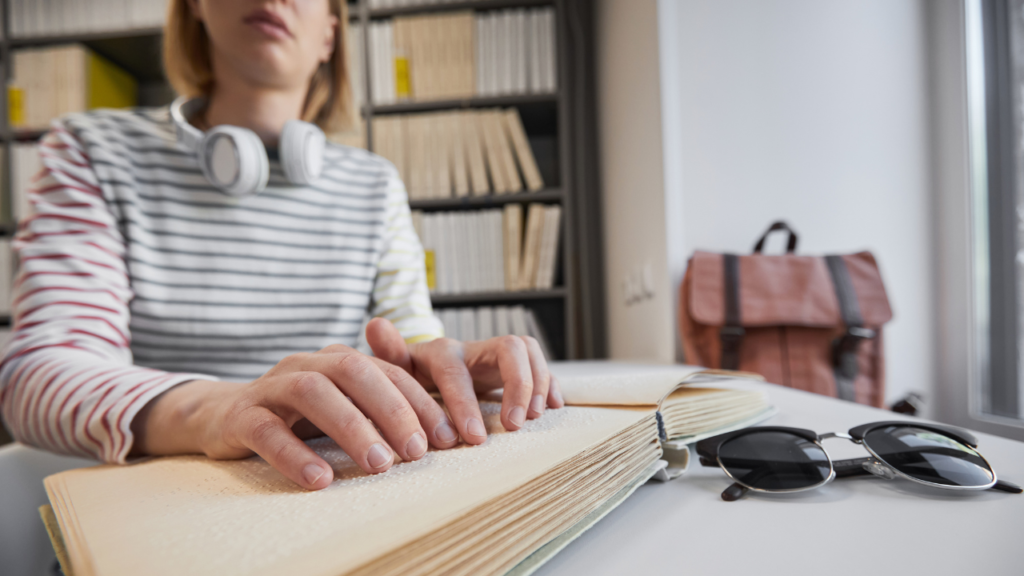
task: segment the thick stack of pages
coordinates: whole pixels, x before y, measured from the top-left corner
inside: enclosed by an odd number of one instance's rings
[[[560,380],[563,397],[568,404],[581,406],[630,407],[653,409],[659,412],[663,427],[662,438],[670,447],[679,447],[727,431],[751,425],[772,415],[775,411],[762,391],[729,388],[730,383],[748,381],[754,376],[687,366],[680,366],[664,373],[628,375],[613,374],[605,376],[564,378]]]
[[[350,574],[528,574],[615,506],[662,467],[657,414],[651,406],[607,408],[573,406],[550,411],[512,434],[501,429],[498,403],[481,403],[490,436],[484,445],[429,452],[421,461],[398,464],[385,474],[365,475],[333,442],[322,438],[309,444],[335,468],[335,481],[323,491],[307,492],[291,484],[259,458],[227,462],[195,457],[159,458],[127,467],[105,466],[69,471],[46,478],[45,484],[66,546],[70,575],[250,574],[255,575],[303,574],[308,576]],[[595,386],[623,391],[623,380],[594,380]],[[665,386],[665,378],[654,377],[647,389]],[[636,399],[628,395],[619,404],[629,404]]]

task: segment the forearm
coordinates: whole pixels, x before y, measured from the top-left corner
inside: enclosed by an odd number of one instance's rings
[[[131,454],[135,456],[150,455],[192,454],[205,453],[205,448],[213,444],[209,435],[214,434],[216,427],[211,425],[219,416],[216,408],[224,403],[218,402],[242,385],[238,383],[206,380],[191,380],[166,391],[149,402],[133,419],[131,427],[135,440]]]

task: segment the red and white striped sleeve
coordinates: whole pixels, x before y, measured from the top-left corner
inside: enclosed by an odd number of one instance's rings
[[[34,213],[21,221],[14,245],[20,256],[20,269],[14,284],[13,335],[0,360],[0,411],[13,436],[19,441],[59,453],[89,456],[109,462],[124,462],[132,446],[131,420],[148,401],[173,386],[192,379],[216,379],[202,374],[170,373],[133,365],[130,343],[128,303],[132,297],[125,259],[125,245],[115,214],[103,193],[84,146],[58,122],[40,144],[43,168],[34,178],[30,198]]]

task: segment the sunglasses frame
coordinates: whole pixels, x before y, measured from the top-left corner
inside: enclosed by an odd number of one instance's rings
[[[734,483],[722,493],[722,498],[731,501],[738,499],[748,490],[763,493],[791,493],[817,489],[840,477],[871,474],[890,479],[898,477],[923,485],[944,489],[966,491],[977,491],[991,489],[1020,493],[1020,488],[1010,483],[998,480],[995,470],[977,449],[978,441],[970,432],[959,428],[938,424],[907,421],[881,421],[856,426],[846,433],[828,432],[820,435],[810,430],[790,427],[772,426],[751,427],[733,431],[699,441],[695,446],[702,465],[720,467]],[[758,432],[781,432],[793,435],[811,442],[820,448],[827,459],[830,471],[828,477],[820,482],[806,487],[783,489],[767,489],[755,488],[737,479],[721,462],[719,450],[722,445],[735,438]],[[914,427],[943,435],[967,446],[976,452],[992,475],[992,481],[984,485],[970,486],[955,486],[931,482],[915,478],[900,471],[880,457],[864,440],[867,434],[876,429],[889,426]],[[864,447],[872,457],[834,461],[820,441],[830,438],[842,438]],[[837,465],[841,465],[843,471],[837,472]]]

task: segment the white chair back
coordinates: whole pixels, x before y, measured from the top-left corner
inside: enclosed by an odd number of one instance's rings
[[[60,573],[56,565],[56,557],[38,511],[38,507],[49,502],[42,482],[46,476],[68,469],[96,465],[96,461],[57,455],[15,443],[0,447],[0,571],[5,576],[52,576]]]

